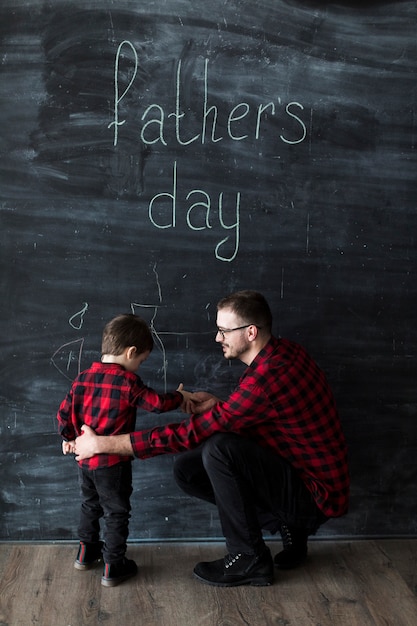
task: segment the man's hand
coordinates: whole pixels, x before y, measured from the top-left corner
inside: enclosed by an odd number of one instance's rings
[[[75,448],[76,460],[78,461],[90,458],[96,454],[98,454],[97,441],[98,438],[93,429],[86,425],[82,425],[81,430],[83,431],[81,435],[75,439]]]
[[[77,461],[87,459],[97,454],[112,454],[124,456],[134,456],[133,448],[131,443],[130,434],[126,434],[110,436],[96,435],[94,430],[84,424],[81,428],[83,434],[75,439],[75,452]]]
[[[217,397],[205,391],[195,392],[188,392],[183,389],[183,384],[181,383],[177,389],[183,396],[183,403],[181,404],[181,408],[184,412],[189,413],[199,414],[209,410],[218,402],[220,401]]]
[[[209,410],[216,404],[222,401],[212,394],[204,391],[200,391],[192,393],[192,398],[194,406],[194,412],[198,414]]]

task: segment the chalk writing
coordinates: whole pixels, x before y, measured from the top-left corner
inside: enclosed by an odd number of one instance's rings
[[[141,117],[140,140],[147,146],[159,144],[165,147],[174,140],[179,146],[188,146],[196,142],[203,144],[218,144],[223,141],[241,142],[247,140],[261,140],[264,120],[280,113],[288,126],[277,138],[283,143],[291,145],[302,143],[307,135],[307,128],[301,116],[304,108],[300,102],[292,101],[284,105],[279,96],[276,103],[271,101],[254,106],[246,102],[238,102],[230,106],[230,110],[224,111],[209,103],[209,59],[204,59],[202,105],[196,109],[200,112],[200,120],[193,109],[193,124],[197,124],[197,131],[188,136],[186,131],[187,115],[181,104],[182,82],[182,62],[179,58],[176,71],[175,101],[171,111],[166,111],[162,105],[155,102],[146,107]],[[184,224],[192,231],[207,231],[216,226],[231,233],[217,241],[214,249],[215,256],[219,261],[232,262],[239,252],[241,194],[238,190],[232,200],[221,191],[215,198],[205,190],[198,188],[189,190],[181,204],[177,185],[178,163],[175,159],[172,170],[172,188],[158,192],[151,199],[148,206],[148,218],[155,228],[162,230],[176,228],[179,211],[183,208]],[[120,106],[133,87],[138,73],[139,63],[135,46],[127,39],[119,44],[116,54],[114,68],[114,106],[113,119],[107,126],[113,130],[113,146],[118,146],[119,128],[128,122],[128,118],[120,120]],[[226,115],[226,123],[219,124],[219,114]],[[135,110],[132,116],[134,120],[139,119]],[[120,86],[123,81],[127,84],[123,90]],[[125,61],[121,70],[121,57]],[[225,219],[233,214],[233,220]],[[126,63],[128,68],[126,78]]]
[[[258,104],[254,116],[251,115],[253,107],[248,102],[239,102],[231,107],[230,111],[226,113],[227,121],[225,127],[225,134],[218,134],[218,127],[219,107],[209,104],[209,59],[204,60],[204,92],[202,98],[200,128],[199,132],[190,137],[185,137],[184,124],[186,120],[186,112],[182,110],[180,97],[182,82],[182,61],[178,60],[176,76],[176,94],[173,112],[166,112],[163,106],[157,103],[152,103],[146,108],[141,117],[143,123],[140,133],[141,140],[146,146],[160,143],[164,146],[168,146],[168,136],[171,136],[169,120],[174,119],[175,139],[178,145],[186,146],[198,141],[202,144],[210,143],[218,143],[226,139],[234,141],[242,141],[248,139],[260,140],[262,134],[261,129],[262,121],[268,112],[275,117],[277,113],[276,103],[272,102]],[[118,47],[115,59],[114,76],[114,107],[113,120],[108,125],[109,129],[113,128],[113,145],[118,146],[118,129],[128,121],[127,119],[119,120],[119,113],[120,105],[133,86],[138,70],[138,58],[134,45],[125,39]],[[278,139],[287,144],[299,144],[305,140],[307,133],[306,125],[299,115],[304,109],[301,103],[294,101],[283,105],[279,96],[278,104],[282,109],[283,118],[293,126],[292,131],[288,130],[287,134],[281,133]],[[128,84],[121,94],[119,89],[120,58],[125,47],[132,53],[132,68]],[[254,119],[252,126],[247,132],[238,131],[243,120],[248,121]]]
[[[136,51],[133,45],[128,41],[123,41],[119,46],[116,55],[114,74],[114,96],[115,100],[114,113],[115,117],[113,122],[108,125],[108,129],[114,126],[114,146],[117,146],[118,136],[118,126],[124,124],[126,120],[119,122],[118,117],[118,110],[119,104],[131,87],[136,77],[138,65],[138,59]],[[122,50],[125,45],[130,47],[134,58],[134,69],[129,83],[123,93],[119,97],[119,79],[118,81],[120,55]]]
[[[199,231],[213,228],[214,215],[218,215],[218,225],[222,229],[233,232],[234,240],[234,247],[228,254],[223,250],[229,239],[229,235],[221,239],[215,247],[215,255],[219,260],[231,262],[236,257],[239,247],[240,200],[241,194],[237,191],[235,200],[226,203],[224,193],[220,192],[217,198],[212,199],[208,193],[200,189],[192,189],[185,197],[185,201],[192,201],[185,213],[185,222],[192,231]],[[173,181],[171,190],[157,194],[150,200],[148,208],[149,219],[154,226],[159,229],[175,228],[180,207],[177,188],[177,162],[175,161],[173,167]],[[232,223],[226,223],[225,214],[233,215]]]

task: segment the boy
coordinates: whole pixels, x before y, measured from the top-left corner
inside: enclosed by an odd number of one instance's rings
[[[61,404],[57,414],[59,433],[63,439],[62,449],[64,454],[74,452],[74,439],[81,434],[81,425],[86,424],[102,435],[113,435],[131,432],[135,426],[137,407],[153,412],[165,412],[185,405],[192,395],[184,390],[160,394],[146,386],[135,372],[148,357],[153,347],[153,340],[151,332],[145,321],[132,314],[118,315],[106,325],[103,332],[101,362],[95,362],[86,370],[80,373],[74,381],[68,394]],[[137,573],[137,566],[134,561],[125,557],[130,511],[130,498],[132,491],[132,480],[131,457],[112,454],[101,454],[79,462],[79,474],[82,498],[80,521],[78,531],[80,542],[74,567],[80,570],[90,569],[103,556],[104,562],[102,585],[112,587]],[[100,517],[104,517],[104,543],[99,541]]]

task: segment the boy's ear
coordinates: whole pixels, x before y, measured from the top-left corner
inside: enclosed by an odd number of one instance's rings
[[[132,346],[127,349],[126,356],[129,359],[135,358],[137,351],[135,346]]]

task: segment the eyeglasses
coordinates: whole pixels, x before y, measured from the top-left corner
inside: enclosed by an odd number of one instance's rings
[[[225,329],[217,328],[217,335],[219,332],[224,340],[225,338],[225,334],[233,332],[239,330],[244,329],[250,326],[256,326],[259,330],[261,327],[254,324],[248,324],[230,329]]]

